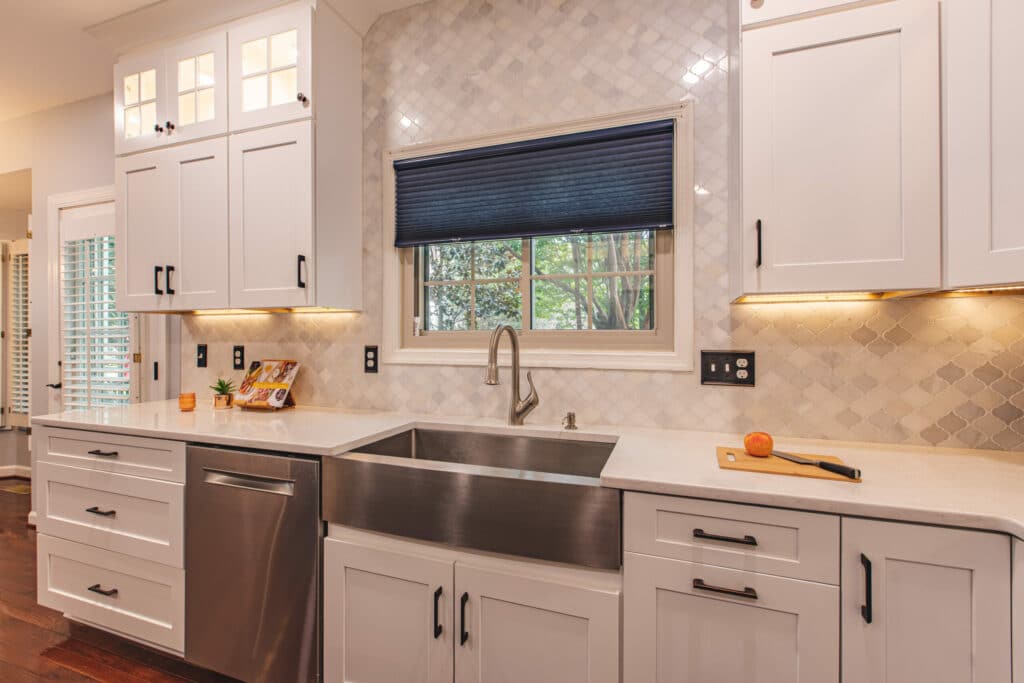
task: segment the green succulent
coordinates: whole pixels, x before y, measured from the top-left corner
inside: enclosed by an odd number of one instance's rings
[[[210,386],[209,388],[213,389],[217,394],[224,395],[228,395],[234,392],[236,388],[232,380],[218,379],[216,384]]]

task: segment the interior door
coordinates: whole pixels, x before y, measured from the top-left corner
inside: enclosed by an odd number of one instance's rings
[[[620,592],[481,568],[457,562],[455,573],[456,624],[455,645],[455,679],[457,683],[498,683],[506,681],[527,681],[569,683],[617,683],[620,679]]]
[[[215,32],[173,45],[164,52],[167,66],[167,111],[165,125],[170,122],[167,132],[169,141],[178,142],[225,134],[228,126],[227,37],[224,32]]]
[[[896,0],[745,31],[742,38],[743,225],[744,285],[747,292],[881,291],[939,287],[941,279],[940,226],[939,36],[938,3],[934,0]]]
[[[625,679],[631,683],[749,683],[837,683],[839,679],[839,589],[835,586],[626,552],[624,582],[625,608],[624,639]]]
[[[166,190],[170,197],[168,237],[176,241],[164,257],[164,295],[161,299],[170,310],[186,310],[228,308],[229,297],[228,258],[228,144],[226,136],[170,148],[164,151]],[[142,224],[137,230],[148,232],[148,227]],[[153,236],[157,241],[162,242],[163,237]]]
[[[393,683],[450,683],[453,679],[453,641],[455,630],[453,619],[453,562],[358,545],[350,542],[327,538],[324,542],[325,564],[324,587],[324,670],[326,683]]]
[[[120,60],[114,67],[114,100],[115,152],[119,155],[147,149],[168,143],[165,124],[167,118],[164,52],[159,50],[145,54]]]
[[[842,620],[843,642],[842,667],[844,683],[876,683],[880,681],[927,681],[931,683],[963,683],[967,682],[1008,683],[1011,679],[1011,540],[1005,535],[889,522],[844,518],[842,522]]]
[[[310,305],[315,301],[314,288],[313,198],[312,122],[302,121],[230,136],[230,272],[231,282],[230,305],[236,308],[282,307]]]
[[[117,241],[117,306],[120,311],[159,311],[170,310],[170,301],[166,293],[168,256],[177,253],[178,240],[174,218],[175,207],[168,178],[168,159],[166,150],[157,150],[115,159],[115,166]]]
[[[955,288],[1024,283],[1024,192],[1020,192],[1024,181],[1024,90],[1021,86],[1020,65],[1024,60],[1024,43],[1019,36],[1024,23],[1024,4],[1016,0],[943,0],[943,13],[945,66],[947,210],[946,286]]]

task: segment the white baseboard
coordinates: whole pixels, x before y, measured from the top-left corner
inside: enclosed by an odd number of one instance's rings
[[[0,478],[11,477],[20,477],[30,479],[31,477],[31,467],[22,465],[8,465],[6,466],[0,466]]]

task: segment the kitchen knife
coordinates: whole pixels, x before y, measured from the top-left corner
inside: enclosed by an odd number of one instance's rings
[[[798,464],[816,466],[822,469],[853,479],[861,479],[861,473],[859,469],[836,463],[805,458],[788,453],[773,450],[772,455]]]

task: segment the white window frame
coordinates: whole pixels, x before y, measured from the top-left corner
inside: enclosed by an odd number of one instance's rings
[[[382,298],[383,318],[381,363],[390,364],[446,365],[451,366],[485,365],[487,352],[484,343],[462,348],[414,348],[403,346],[402,325],[412,323],[403,319],[403,273],[401,251],[394,247],[395,223],[395,177],[393,164],[396,160],[545,137],[672,118],[676,118],[673,259],[673,330],[671,350],[587,349],[522,349],[522,364],[533,367],[685,371],[694,371],[693,232],[694,187],[693,160],[693,99],[686,99],[676,104],[590,118],[561,124],[541,126],[435,144],[409,146],[389,151],[383,155],[382,183],[383,189],[382,243],[383,277]],[[508,350],[503,350],[500,362],[509,363]]]

